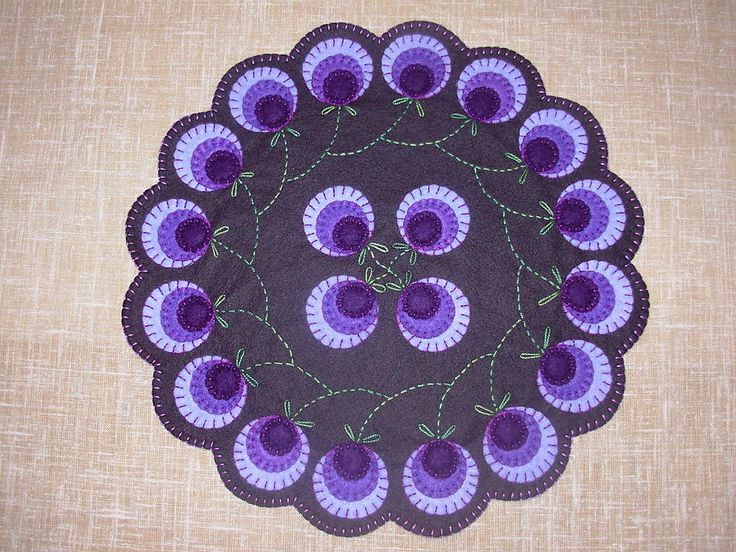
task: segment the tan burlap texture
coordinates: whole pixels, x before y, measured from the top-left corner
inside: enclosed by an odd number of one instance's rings
[[[582,2],[493,1],[377,2],[173,1],[146,3],[109,0],[54,2],[0,1],[0,391],[0,549],[7,550],[435,550],[733,550],[736,545],[735,338],[734,334],[736,205],[736,9],[733,2],[658,1]],[[653,313],[641,342],[627,356],[627,391],[621,410],[604,429],[575,440],[567,472],[549,492],[528,502],[492,503],[481,519],[457,536],[437,541],[412,535],[390,524],[359,540],[340,540],[317,531],[292,509],[261,509],[236,500],[221,484],[209,452],[189,447],[167,433],[153,411],[150,398],[151,368],[127,347],[120,325],[120,304],[135,271],[124,244],[124,218],[135,197],[156,181],[158,144],[171,123],[187,113],[207,109],[218,78],[237,61],[258,53],[287,52],[308,30],[328,21],[350,21],[378,33],[407,19],[431,19],[455,31],[469,46],[496,45],[512,48],[536,63],[551,94],[570,98],[592,109],[608,135],[611,167],[634,187],[648,218],[644,243],[635,262],[650,287]]]

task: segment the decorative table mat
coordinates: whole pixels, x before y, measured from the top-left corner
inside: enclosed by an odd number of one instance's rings
[[[631,261],[644,233],[641,207],[630,187],[607,168],[607,145],[599,124],[586,109],[571,101],[547,95],[534,65],[513,51],[495,47],[468,49],[453,33],[434,23],[408,22],[377,36],[353,24],[327,24],[306,35],[288,56],[254,56],[229,70],[216,88],[211,110],[178,120],[164,139],[159,158],[159,181],[131,208],[126,231],[130,253],[141,271],[126,294],[122,322],[131,346],[154,366],[153,403],[166,429],[189,444],[211,449],[223,483],[240,499],[262,506],[294,505],[317,528],[346,537],[363,534],[391,520],[421,535],[444,536],[468,526],[492,500],[527,500],[549,488],[562,473],[571,452],[572,437],[604,425],[616,410],[624,393],[624,353],[642,333],[648,313],[648,293]]]

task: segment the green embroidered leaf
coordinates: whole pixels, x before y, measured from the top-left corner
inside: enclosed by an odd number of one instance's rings
[[[373,273],[373,269],[371,266],[367,266],[364,273],[364,279],[366,283],[370,284],[372,280]]]
[[[393,291],[399,292],[403,290],[403,288],[399,285],[394,282],[390,282],[386,284],[386,288]]]
[[[289,400],[285,400],[283,404],[283,406],[284,412],[287,418],[291,418],[291,405]]]
[[[368,444],[376,442],[380,440],[380,435],[378,434],[372,434],[372,435],[362,438],[361,441],[363,443]]]
[[[511,395],[508,391],[504,396],[502,400],[497,409],[497,412],[502,410],[506,407],[511,397]]]
[[[230,191],[231,197],[235,198],[236,197],[237,197],[239,181],[240,180],[236,179],[231,187]]]
[[[415,103],[416,110],[419,117],[424,117],[425,113],[421,103],[419,100],[416,100]]]
[[[396,242],[392,244],[392,248],[399,250],[408,250],[412,247],[403,242]]]
[[[416,264],[417,258],[417,254],[416,250],[412,250],[410,255],[410,259],[409,262],[411,266],[414,266]]]
[[[355,437],[352,428],[347,424],[344,425],[344,430],[348,437],[351,441],[355,441]]]
[[[372,282],[371,287],[378,293],[385,293],[386,291],[386,287],[385,285],[378,282]]]
[[[258,387],[258,381],[250,374],[244,371],[243,375],[244,377],[250,386],[254,387]]]
[[[376,250],[382,253],[388,253],[389,249],[384,245],[376,242],[372,242],[368,244],[368,247]]]
[[[363,265],[365,261],[367,250],[365,248],[360,251],[357,262],[359,266]]]
[[[301,134],[296,130],[292,128],[287,128],[286,131],[295,137],[299,137]]]
[[[526,167],[522,172],[519,178],[519,184],[523,185],[526,182],[528,174],[528,170]]]
[[[404,285],[407,286],[408,286],[411,281],[413,276],[411,272],[407,270],[405,274]]]
[[[237,351],[236,355],[235,360],[236,367],[240,368],[245,352],[245,348],[241,348]]]
[[[346,106],[345,109],[351,116],[355,116],[357,115],[357,111],[352,107],[350,106]]]
[[[473,137],[477,136],[478,129],[477,122],[475,121],[473,121],[471,125],[471,134]]]
[[[280,131],[276,133],[275,133],[272,138],[270,142],[270,146],[273,148],[276,146],[281,136],[281,131]]]
[[[222,226],[215,230],[213,234],[214,237],[218,237],[225,234],[230,231],[228,226]]]
[[[539,306],[543,306],[549,303],[555,299],[559,294],[559,290],[539,300],[538,303]]]
[[[329,106],[325,108],[321,111],[322,116],[323,115],[326,115],[332,112],[335,108],[335,106]]]
[[[422,423],[418,425],[418,429],[419,429],[421,433],[430,438],[435,438],[435,434],[429,429],[427,425],[426,425]]]
[[[539,203],[540,207],[550,215],[553,215],[554,213],[550,206],[545,202],[543,201],[539,201]]]
[[[521,352],[519,356],[520,358],[525,360],[536,359],[541,357],[541,353],[535,353]]]
[[[549,345],[551,337],[551,329],[550,327],[546,327],[544,331],[543,340],[543,349],[547,349]]]
[[[255,173],[248,171],[241,173],[240,178],[253,178],[255,175]]]
[[[467,116],[461,113],[453,113],[449,116],[453,119],[460,120],[467,120],[468,118]]]
[[[312,421],[302,420],[298,420],[293,422],[295,423],[295,424],[301,427],[309,428],[313,428],[316,424]]]
[[[494,415],[494,411],[493,411],[482,405],[478,404],[474,405],[474,410],[478,413],[484,416],[488,416],[489,417]]]
[[[216,319],[218,323],[219,323],[221,327],[226,329],[229,328],[229,325],[227,321],[220,316],[218,315],[216,315]]]
[[[442,434],[441,439],[446,439],[454,433],[456,429],[456,425],[452,425]]]
[[[210,246],[213,256],[216,258],[220,257],[219,256],[219,252],[216,246],[214,241],[212,241],[210,242]]]
[[[508,158],[516,162],[521,164],[522,163],[522,159],[516,155],[510,152],[507,152],[503,154]]]
[[[553,226],[555,222],[551,221],[544,226],[540,229],[539,234],[542,236],[546,235],[550,230]]]
[[[216,308],[220,306],[225,300],[226,299],[226,295],[225,294],[221,294],[216,300],[214,304],[215,309]]]
[[[407,97],[401,97],[393,100],[392,103],[394,105],[398,105],[403,104],[407,102],[411,101],[411,99]]]
[[[555,266],[551,266],[551,271],[555,280],[558,284],[562,284],[562,278],[558,268]]]

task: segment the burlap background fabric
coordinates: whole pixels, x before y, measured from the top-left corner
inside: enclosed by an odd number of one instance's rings
[[[120,550],[544,550],[730,550],[736,546],[736,413],[734,353],[736,175],[736,7],[732,2],[654,1],[591,3],[517,1],[481,2],[150,2],[0,2],[0,409],[0,550]],[[576,439],[567,472],[548,493],[526,502],[492,503],[482,518],[457,536],[436,541],[414,536],[390,523],[369,536],[349,541],[319,533],[292,509],[261,509],[236,500],[221,484],[209,452],[189,447],[170,436],[158,421],[150,402],[151,368],[128,348],[119,323],[121,301],[135,271],[124,244],[124,217],[133,200],[156,180],[157,150],[167,128],[182,115],[207,108],[219,77],[237,61],[257,53],[286,52],[310,29],[330,21],[353,21],[379,34],[398,22],[424,18],[447,26],[471,46],[504,45],[530,58],[541,72],[549,93],[582,102],[598,117],[609,139],[610,166],[636,189],[648,219],[645,240],[635,262],[650,287],[652,311],[645,336],[627,356],[627,393],[620,411],[604,429]]]

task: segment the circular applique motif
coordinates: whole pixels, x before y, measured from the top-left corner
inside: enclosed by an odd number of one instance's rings
[[[172,126],[161,146],[158,181],[132,207],[125,231],[130,252],[141,272],[127,291],[122,322],[131,347],[154,366],[152,402],[165,427],[179,439],[211,450],[224,485],[238,498],[259,506],[294,506],[314,527],[341,536],[361,535],[391,521],[421,535],[442,536],[461,530],[500,500],[528,499],[551,487],[565,469],[573,437],[606,424],[623,400],[625,354],[642,332],[649,312],[646,288],[632,261],[643,234],[643,214],[634,193],[607,167],[607,149],[601,128],[589,112],[573,102],[547,95],[536,69],[520,55],[500,47],[469,49],[449,31],[431,23],[409,22],[378,36],[353,25],[329,24],[310,33],[287,55],[257,55],[230,68],[215,89],[212,109],[183,118]]]

